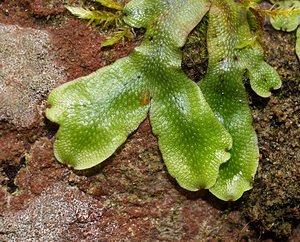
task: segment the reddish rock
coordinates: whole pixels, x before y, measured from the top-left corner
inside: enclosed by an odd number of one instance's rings
[[[25,147],[24,142],[17,133],[8,133],[0,136],[0,159],[2,162],[6,161],[6,162],[10,161],[11,163],[9,164],[13,164],[14,161],[17,161],[17,164],[14,165],[18,165],[20,160],[19,158],[24,151],[25,151]]]
[[[29,2],[31,10],[31,13],[41,17],[47,17],[51,15],[56,15],[62,13],[66,10],[64,6],[64,1],[62,0],[34,0]]]
[[[2,213],[5,211],[7,211],[8,195],[6,189],[4,187],[0,187],[0,216],[2,216]]]

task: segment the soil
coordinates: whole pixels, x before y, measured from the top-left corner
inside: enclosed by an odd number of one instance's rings
[[[152,134],[149,119],[145,120],[116,153],[102,164],[85,171],[74,171],[56,161],[53,154],[53,144],[58,127],[44,117],[48,92],[60,84],[88,74],[130,53],[141,41],[140,35],[134,40],[119,43],[110,48],[101,49],[101,45],[108,33],[68,14],[63,5],[83,4],[78,0],[0,0],[0,74],[0,241],[186,241],[300,241],[300,119],[300,65],[295,53],[295,33],[276,32],[266,21],[262,40],[266,53],[266,61],[276,68],[282,79],[282,88],[273,92],[270,98],[259,98],[248,86],[249,100],[253,114],[260,152],[259,166],[252,189],[236,202],[222,202],[206,191],[188,192],[178,186],[168,174],[159,151],[156,137]],[[205,47],[205,33],[199,25],[196,41],[190,41],[184,49],[183,67],[190,78],[196,81],[204,75],[207,63]]]

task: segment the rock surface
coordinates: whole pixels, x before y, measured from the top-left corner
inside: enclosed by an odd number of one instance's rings
[[[54,62],[54,58],[51,52],[51,43],[49,34],[45,31],[29,28],[23,28],[16,25],[8,25],[0,24],[0,58],[1,62],[0,69],[0,121],[5,121],[21,127],[28,127],[34,123],[39,109],[38,105],[41,100],[45,99],[49,91],[63,81],[66,77],[61,67]]]
[[[294,34],[281,33],[266,26],[264,37],[267,61],[278,69],[283,81],[283,87],[274,93],[270,99],[261,99],[249,90],[249,95],[253,111],[254,123],[258,136],[261,156],[258,173],[254,182],[254,189],[248,192],[236,203],[225,203],[218,200],[205,191],[200,191],[195,193],[184,191],[169,177],[159,152],[156,139],[151,132],[150,124],[147,119],[119,150],[103,164],[86,171],[76,172],[58,163],[53,156],[53,142],[57,126],[46,120],[43,114],[46,107],[47,93],[58,84],[87,74],[128,54],[140,42],[139,33],[135,42],[120,43],[110,49],[102,50],[100,44],[106,34],[67,14],[60,3],[74,4],[82,1],[1,0],[0,5],[0,21],[1,25],[0,46],[1,63],[0,72],[0,241],[182,241],[279,241],[299,241],[300,167],[299,127],[300,95],[300,65],[294,53]],[[197,81],[205,71],[205,54],[198,61],[199,42],[184,49],[185,61],[183,65],[189,72],[189,76]]]

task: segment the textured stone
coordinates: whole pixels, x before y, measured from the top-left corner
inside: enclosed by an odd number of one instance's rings
[[[0,24],[0,105],[0,121],[6,121],[18,126],[27,127],[34,123],[38,110],[37,106],[40,101],[47,96],[48,92],[60,83],[65,79],[62,68],[58,67],[55,63],[55,57],[50,53],[51,47],[50,37],[47,32],[30,28],[23,28],[16,25],[8,25]]]
[[[77,220],[86,220],[86,223],[89,222],[89,211],[97,208],[91,204],[93,199],[88,198],[76,188],[69,187],[64,184],[57,184],[52,186],[43,192],[36,200],[32,201],[29,207],[25,210],[14,213],[8,212],[4,217],[0,217],[0,224],[2,225],[0,229],[0,240],[3,241],[58,241],[72,224],[77,222]],[[97,210],[97,214],[93,214],[95,218],[101,215],[101,210]],[[76,238],[75,233],[72,238]]]

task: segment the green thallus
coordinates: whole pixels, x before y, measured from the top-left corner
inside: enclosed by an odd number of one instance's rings
[[[184,189],[194,191],[204,188],[210,190],[214,195],[223,200],[236,200],[242,196],[243,192],[249,190],[258,165],[258,152],[257,139],[252,126],[252,119],[242,78],[246,74],[254,91],[262,97],[270,97],[270,88],[278,89],[282,84],[276,71],[263,60],[263,51],[257,40],[251,35],[244,7],[232,0],[133,0],[123,8],[126,15],[125,22],[132,27],[147,29],[143,41],[129,56],[86,76],[60,86],[51,92],[48,101],[51,106],[46,113],[47,117],[60,125],[54,146],[55,155],[58,160],[76,169],[86,169],[98,164],[112,155],[115,151],[149,114],[153,132],[157,137],[162,156],[169,172]],[[185,43],[187,36],[208,11],[209,18],[207,38],[209,62],[206,76],[198,85],[190,80],[181,69],[181,48]]]

